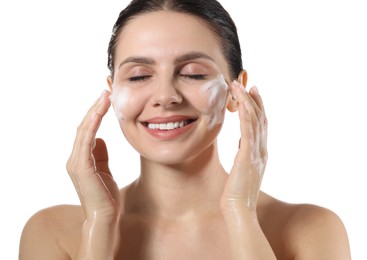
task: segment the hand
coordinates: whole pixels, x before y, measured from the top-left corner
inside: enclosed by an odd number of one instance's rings
[[[118,187],[114,181],[108,166],[108,155],[106,145],[102,139],[95,139],[96,133],[99,127],[103,117],[107,112],[111,104],[109,98],[110,92],[104,91],[101,96],[90,109],[78,128],[72,153],[67,163],[67,170],[71,178],[76,189],[84,211],[86,222],[91,222],[98,221],[108,223],[116,222],[121,211],[121,200]]]
[[[221,199],[221,206],[223,210],[234,211],[240,209],[245,209],[256,214],[256,207],[262,179],[267,161],[267,121],[262,100],[255,86],[248,93],[243,85],[235,80],[232,85],[232,93],[237,101],[239,114],[241,135],[239,150],[237,154]]]

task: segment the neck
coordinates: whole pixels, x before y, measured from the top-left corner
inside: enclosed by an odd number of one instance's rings
[[[130,188],[130,198],[131,203],[129,208],[139,214],[146,214],[168,218],[178,218],[191,217],[194,215],[213,214],[219,210],[219,205],[227,175],[220,163],[217,151],[216,142],[199,155],[182,163],[173,165],[164,165],[152,162],[141,157],[141,174],[139,178]]]

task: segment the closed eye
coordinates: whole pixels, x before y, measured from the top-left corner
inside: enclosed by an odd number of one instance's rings
[[[136,76],[128,78],[129,81],[133,82],[137,82],[146,80],[150,78],[152,76],[148,75],[145,75],[141,76]]]
[[[180,76],[186,78],[196,80],[205,80],[207,76],[208,75],[200,74],[180,74]]]

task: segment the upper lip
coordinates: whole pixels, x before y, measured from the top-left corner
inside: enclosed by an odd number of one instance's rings
[[[179,115],[174,115],[176,116],[160,117],[156,117],[152,118],[142,121],[144,123],[151,123],[155,124],[164,123],[174,122],[178,122],[186,120],[195,120],[198,118],[193,116]]]

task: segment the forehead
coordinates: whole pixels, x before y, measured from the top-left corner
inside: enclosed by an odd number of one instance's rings
[[[119,36],[118,43],[116,47],[116,61],[129,55],[143,55],[147,54],[152,55],[158,54],[163,55],[178,55],[186,52],[197,51],[206,53],[216,59],[224,59],[218,39],[208,24],[199,18],[189,14],[180,13],[169,11],[157,11],[139,15],[130,20],[122,29]]]

